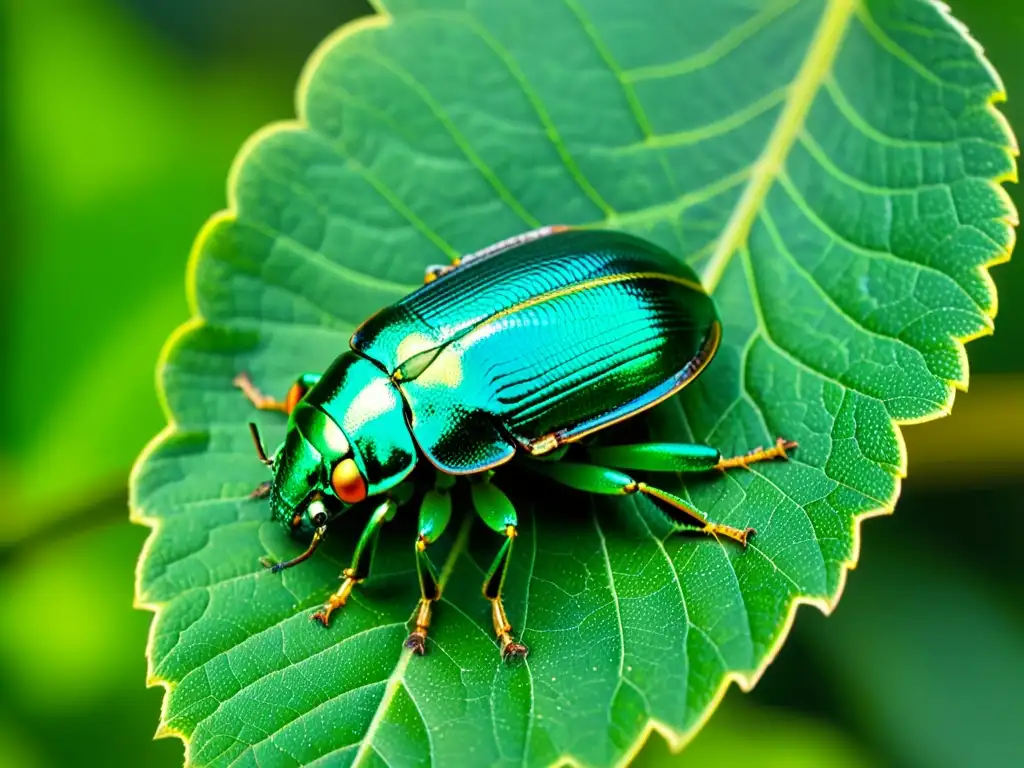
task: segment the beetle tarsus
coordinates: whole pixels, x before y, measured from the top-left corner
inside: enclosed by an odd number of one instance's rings
[[[346,569],[343,582],[341,586],[335,593],[331,595],[320,610],[311,615],[311,620],[317,621],[325,628],[329,626],[330,618],[333,612],[346,604],[354,588],[361,581],[352,577],[350,573],[350,569]]]
[[[503,660],[508,661],[519,658],[525,658],[528,654],[528,648],[524,645],[515,641],[512,636],[512,628],[507,618],[501,597],[491,598],[492,614],[492,621],[497,638],[500,645]]]
[[[336,608],[340,607],[344,604],[342,603],[334,605],[329,601],[322,608],[311,615],[310,619],[319,623],[323,628],[329,628],[330,616]]]
[[[280,562],[268,557],[262,557],[258,560],[262,566],[267,569],[273,574],[279,573],[280,572],[288,567],[287,562]]]
[[[518,659],[525,659],[529,652],[528,648],[523,644],[513,641],[510,635],[507,634],[500,639],[502,644],[501,653],[503,661],[509,662]]]
[[[426,650],[425,646],[426,638],[426,630],[422,631],[418,629],[411,633],[404,643],[404,647],[411,650],[417,655],[425,655]]]
[[[742,530],[727,525],[716,523],[707,523],[702,530],[703,533],[714,536],[722,535],[738,543],[746,550],[749,538],[756,534],[756,530],[750,526]]]
[[[733,468],[747,468],[751,464],[763,461],[776,459],[789,460],[788,452],[798,447],[797,442],[778,437],[774,445],[766,449],[760,447],[747,453],[732,457],[720,459],[715,469],[723,470]]]
[[[455,268],[455,265],[449,264],[447,265],[430,265],[426,267],[424,275],[424,284],[428,284],[443,276]]]
[[[434,590],[435,598],[423,596],[418,605],[415,620],[415,628],[404,643],[405,647],[410,649],[418,655],[424,655],[426,651],[425,645],[432,612],[433,602],[440,597],[440,591],[435,586]]]

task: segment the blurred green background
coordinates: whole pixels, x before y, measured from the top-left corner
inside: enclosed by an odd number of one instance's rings
[[[177,740],[152,741],[163,690],[145,688],[144,648],[150,614],[132,609],[134,563],[147,531],[127,523],[125,479],[135,455],[163,423],[153,386],[155,361],[164,339],[187,315],[183,286],[184,266],[192,240],[206,217],[223,206],[225,179],[232,157],[246,136],[267,122],[293,116],[293,87],[306,57],[329,31],[368,8],[356,0],[6,0],[0,20],[0,140],[3,248],[0,269],[0,479],[4,491],[0,527],[0,766],[101,765],[180,766],[183,750]],[[641,765],[860,766],[999,766],[1023,763],[1017,735],[1024,721],[1024,557],[1024,269],[1010,265],[995,269],[1001,301],[997,335],[971,344],[972,386],[949,419],[906,430],[911,469],[896,516],[866,523],[861,561],[833,618],[802,608],[788,644],[751,696],[732,689],[718,714],[683,756],[670,756],[662,740],[654,737],[638,759]],[[1009,121],[1024,133],[1024,5],[1018,0],[952,0],[954,12],[984,45],[1007,85]],[[1024,197],[1015,185],[1009,190],[1023,209]]]

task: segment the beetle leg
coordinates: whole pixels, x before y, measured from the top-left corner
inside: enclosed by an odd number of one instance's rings
[[[599,446],[588,449],[588,458],[596,464],[631,470],[688,473],[748,466],[756,462],[788,457],[787,452],[797,447],[797,443],[780,437],[773,446],[767,449],[760,448],[737,457],[723,458],[718,450],[705,445],[668,443],[652,443],[612,446]]]
[[[311,619],[319,621],[324,627],[328,626],[331,614],[336,609],[345,605],[354,587],[365,579],[369,575],[377,539],[382,525],[393,517],[398,506],[390,497],[375,510],[361,535],[353,554],[351,565],[342,572],[343,582],[336,592],[330,596],[321,609],[312,615]]]
[[[271,396],[266,395],[255,386],[247,372],[241,372],[235,376],[232,383],[242,391],[245,396],[257,409],[262,410],[278,411],[286,414],[290,413],[306,393],[320,378],[320,374],[309,373],[303,374],[295,381],[289,390],[284,401],[277,400]]]
[[[517,535],[517,527],[509,524],[503,532],[506,538],[488,572],[483,588],[484,595],[490,601],[492,610],[492,623],[501,648],[502,659],[526,658],[529,649],[524,645],[514,640],[512,634],[512,627],[507,618],[501,595],[514,541]]]
[[[489,257],[511,249],[523,244],[537,240],[559,233],[567,231],[571,228],[565,225],[551,225],[534,229],[502,240],[477,251],[462,257],[455,266],[460,266],[470,262]]]
[[[665,510],[674,521],[683,525],[698,526],[703,533],[715,536],[722,535],[739,543],[745,547],[749,537],[756,533],[753,528],[740,529],[718,523],[712,522],[678,496],[636,480],[626,474],[613,469],[583,463],[567,462],[547,463],[531,462],[525,466],[573,489],[596,494],[621,495],[641,493],[661,502],[660,507]]]
[[[629,470],[639,470],[663,472],[698,472],[710,470],[716,467],[721,459],[721,453],[717,450],[706,445],[666,443],[645,443],[633,445],[595,446],[587,449],[588,459],[597,465],[608,466]]]
[[[472,501],[477,513],[490,528],[506,537],[487,574],[483,587],[484,596],[491,602],[493,627],[501,648],[502,657],[506,660],[525,657],[528,653],[527,647],[513,639],[512,632],[502,601],[502,592],[514,541],[517,535],[518,519],[514,508],[506,496],[487,480],[473,484],[471,488]]]
[[[797,442],[778,437],[774,445],[766,449],[760,447],[747,453],[728,458],[721,458],[714,467],[721,470],[740,467],[746,468],[753,463],[777,458],[788,459],[787,451],[797,448]]]
[[[420,507],[418,536],[415,544],[416,562],[421,594],[415,617],[415,628],[405,642],[405,646],[419,655],[425,654],[425,643],[429,627],[433,603],[441,597],[441,590],[436,570],[426,552],[427,546],[435,541],[442,535],[450,520],[452,503],[449,491],[454,484],[454,477],[439,472],[437,486],[425,494]]]

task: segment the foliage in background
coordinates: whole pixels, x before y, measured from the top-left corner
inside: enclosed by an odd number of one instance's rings
[[[623,16],[591,5],[476,5],[456,13],[429,3],[390,3],[390,17],[344,31],[314,58],[298,100],[303,124],[264,132],[244,150],[232,176],[230,213],[214,218],[196,245],[192,289],[199,320],[184,327],[168,350],[161,375],[173,426],[136,467],[132,510],[155,529],[140,564],[139,600],[157,609],[150,651],[152,678],[170,684],[162,728],[185,737],[197,765],[244,759],[293,765],[328,756],[359,762],[373,751],[390,763],[453,762],[471,746],[474,761],[544,765],[568,756],[592,765],[619,763],[654,723],[681,745],[703,722],[729,678],[751,685],[785,633],[795,600],[830,608],[857,553],[855,517],[891,508],[906,461],[892,422],[920,421],[946,412],[968,375],[960,341],[990,332],[995,293],[985,268],[1008,257],[1016,215],[997,182],[1013,177],[1012,136],[990,103],[1001,96],[999,80],[938,6],[913,0],[768,4],[756,12],[721,4],[698,25],[664,22],[673,12],[696,20],[695,8],[640,6]],[[746,551],[671,535],[658,514],[644,501],[602,501],[573,519],[571,498],[540,488],[513,497],[521,509],[520,554],[505,585],[511,619],[535,655],[510,669],[499,662],[477,584],[493,545],[438,547],[452,574],[423,661],[400,649],[417,590],[409,574],[410,519],[384,534],[370,583],[323,633],[307,622],[355,539],[351,525],[307,565],[276,578],[256,565],[265,550],[280,560],[295,547],[246,493],[262,478],[243,425],[251,410],[229,383],[243,369],[265,388],[282,391],[298,372],[324,369],[362,318],[414,288],[427,265],[541,223],[551,221],[631,230],[689,258],[718,300],[726,330],[720,355],[699,380],[659,409],[657,437],[710,442],[735,453],[782,433],[801,442],[797,460],[687,485],[684,491],[710,518],[760,531]],[[284,424],[264,430],[276,445]]]
[[[79,758],[86,741],[97,764],[111,765],[126,753],[147,765],[180,765],[182,747],[175,741],[150,742],[161,692],[141,687],[147,616],[131,609],[130,573],[145,532],[126,524],[123,502],[98,502],[123,486],[131,457],[162,421],[152,390],[152,369],[160,342],[185,313],[180,273],[196,228],[223,200],[223,178],[237,147],[254,125],[290,115],[294,79],[310,47],[346,17],[333,1],[327,17],[294,8],[258,28],[249,10],[255,1],[49,0],[45,3],[8,3],[0,15],[3,97],[5,256],[1,284],[8,323],[0,329],[3,364],[0,475],[4,482],[0,603],[0,765],[65,765]],[[852,574],[841,609],[827,621],[809,611],[797,624],[794,636],[751,696],[728,696],[724,706],[682,757],[669,758],[657,741],[645,753],[649,764],[716,765],[757,746],[761,765],[802,745],[820,766],[841,753],[849,764],[919,765],[1008,764],[1017,753],[1009,741],[1019,721],[1019,699],[1005,670],[1020,669],[1024,630],[1015,544],[1024,534],[1022,494],[1009,478],[1022,476],[1013,417],[1024,397],[1017,379],[988,387],[984,374],[1020,372],[1024,327],[1024,270],[1012,266],[995,271],[1002,295],[998,334],[972,344],[972,388],[951,419],[907,431],[912,469],[897,516],[867,525],[862,571]],[[953,9],[982,41],[1005,79],[1010,100],[1004,109],[1014,126],[1024,122],[1024,75],[1016,44],[1024,35],[1024,11],[1015,0],[958,0]],[[62,169],[79,167],[76,121],[92,124],[88,148],[108,157],[124,141],[142,141],[160,160],[125,174],[85,180]],[[61,610],[70,590],[78,590],[100,623],[81,644]],[[131,272],[135,312],[104,294],[106,277],[141,259],[150,269]],[[40,647],[73,677],[71,695],[32,660]],[[99,297],[68,318],[54,308],[89,294]],[[76,329],[76,365],[59,364],[71,330]],[[947,607],[936,630],[917,612],[927,606]],[[188,116],[175,124],[184,139],[160,128],[167,114]],[[45,412],[57,404],[61,418],[29,419],[29,406]],[[59,402],[72,392],[92,392],[78,408]],[[118,329],[135,326],[138,343],[118,342]],[[305,36],[285,46],[280,39],[298,25]],[[112,438],[93,451],[90,428]],[[71,609],[67,619],[88,622],[89,610]],[[20,495],[54,502],[43,506],[17,502]],[[72,670],[76,666],[107,670],[103,677]],[[143,90],[121,84],[133,71]],[[40,139],[59,131],[65,136],[44,147]],[[982,606],[964,621],[959,606]],[[912,686],[898,672],[920,670]],[[74,92],[91,80],[88,100]],[[201,29],[201,42],[181,36]],[[51,385],[40,400],[40,379]],[[948,457],[927,449],[945,445]],[[886,642],[896,632],[907,642]],[[25,546],[11,548],[28,532]]]
[[[222,27],[215,46],[219,55],[200,61],[144,24],[137,9],[99,0],[49,0],[45,3],[6,3],[2,6],[4,207],[5,239],[2,328],[0,399],[0,473],[5,492],[0,519],[0,560],[4,575],[0,596],[0,686],[8,694],[0,698],[0,765],[55,765],[78,759],[82,742],[90,741],[97,764],[115,764],[119,755],[135,754],[143,765],[180,765],[180,746],[152,740],[160,694],[139,686],[148,619],[132,609],[132,578],[137,551],[146,536],[126,522],[126,479],[132,459],[163,420],[153,389],[153,368],[166,333],[188,315],[180,274],[197,227],[223,199],[226,170],[241,141],[258,125],[291,113],[295,78],[312,45],[354,13],[352,3],[333,9],[286,47],[278,39],[281,17],[262,30],[250,24]],[[53,675],[68,674],[67,691]]]

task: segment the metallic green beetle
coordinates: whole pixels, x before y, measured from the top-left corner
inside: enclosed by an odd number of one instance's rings
[[[744,466],[756,461],[784,457],[796,444],[779,438],[773,447],[728,459],[706,445],[653,443],[611,446],[578,446],[565,458],[572,443],[649,408],[679,391],[702,372],[718,348],[722,330],[714,304],[691,269],[655,245],[627,234],[557,226],[535,230],[498,243],[447,266],[428,269],[425,286],[371,317],[354,333],[350,345],[322,375],[303,374],[282,403],[262,395],[244,373],[234,381],[257,407],[289,413],[287,437],[272,459],[267,457],[251,424],[259,455],[275,475],[252,495],[268,496],[273,516],[294,533],[313,536],[307,551],[290,561],[272,565],[274,572],[306,560],[321,542],[332,517],[370,497],[383,497],[361,536],[340,588],[313,617],[327,627],[331,613],[346,602],[354,586],[368,577],[376,536],[407,496],[404,482],[422,457],[437,468],[438,484],[422,498],[415,551],[421,596],[407,648],[423,654],[433,605],[440,596],[439,580],[425,549],[442,534],[452,514],[449,492],[457,475],[472,475],[470,498],[482,521],[505,538],[484,583],[484,595],[491,603],[494,628],[504,658],[524,656],[528,650],[514,639],[500,596],[517,528],[516,511],[506,496],[490,482],[492,470],[521,453],[525,467],[576,490],[600,494],[646,494],[676,522],[745,544],[753,532],[711,522],[680,498],[619,471],[698,472]]]

